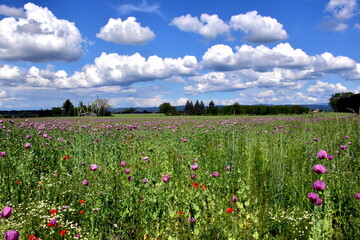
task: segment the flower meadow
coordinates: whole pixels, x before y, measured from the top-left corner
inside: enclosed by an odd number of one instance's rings
[[[24,239],[244,239],[360,239],[360,120],[358,115],[323,115],[260,117],[170,117],[142,119],[93,118],[0,119],[0,238],[9,240]]]

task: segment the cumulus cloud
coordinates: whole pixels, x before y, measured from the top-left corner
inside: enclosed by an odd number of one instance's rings
[[[0,15],[4,15],[5,16],[18,18],[26,16],[23,10],[23,9],[16,8],[7,6],[5,5],[0,5]]]
[[[243,41],[251,43],[266,43],[279,41],[284,40],[288,38],[287,32],[283,29],[283,25],[278,22],[275,18],[267,17],[260,16],[257,11],[250,11],[245,14],[241,14],[237,15],[231,17],[230,24],[231,27],[236,30],[242,30],[245,34]]]
[[[65,61],[69,62],[77,60],[84,54],[81,48],[82,38],[80,33],[75,24],[66,20],[56,18],[50,10],[38,6],[32,3],[28,3],[24,5],[25,15],[17,16],[20,18],[9,17],[3,18],[0,22],[0,59],[4,60],[17,61],[48,62],[46,61]]]
[[[18,67],[17,66],[3,65],[4,66],[0,66],[0,85],[11,85],[15,79],[16,80],[21,79],[23,76],[23,71]]]
[[[329,13],[330,15],[325,16],[325,20],[319,25],[324,28],[335,31],[343,31],[347,29],[349,25],[345,23],[345,21],[354,17],[358,12],[357,0],[330,0],[327,4],[325,10],[325,11]]]
[[[177,17],[172,20],[171,24],[178,27],[181,30],[187,32],[194,32],[201,35],[207,39],[213,39],[222,34],[227,33],[230,29],[228,25],[215,14],[213,15],[206,14],[202,14],[198,20],[198,17],[193,17],[189,14],[183,16]]]
[[[317,85],[312,85],[307,88],[307,91],[313,93],[327,93],[344,92],[348,92],[349,90],[344,86],[340,83],[334,84],[321,81],[317,81],[316,84]]]
[[[116,19],[110,18],[108,22],[105,26],[101,28],[99,33],[96,36],[107,41],[123,44],[137,45],[144,44],[154,38],[155,34],[151,31],[149,27],[143,27],[137,22],[135,17],[128,17],[124,22],[120,18]]]

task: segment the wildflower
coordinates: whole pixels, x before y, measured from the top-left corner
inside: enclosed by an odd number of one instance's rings
[[[317,194],[313,192],[308,194],[308,198],[311,202],[315,203],[319,197],[318,194]]]
[[[202,185],[202,189],[203,191],[207,188],[206,187],[205,185]]]
[[[360,199],[360,193],[356,193],[355,196],[356,199]]]
[[[77,234],[76,237],[76,238],[80,238],[82,235],[81,234]]]
[[[63,159],[64,160],[69,160],[70,159],[70,155],[66,155]]]
[[[229,171],[231,170],[231,166],[229,164],[227,167],[226,165],[226,170]]]
[[[126,165],[126,161],[122,161],[121,164],[122,167],[125,167]]]
[[[318,198],[314,204],[318,206],[322,205],[323,201],[323,199],[319,198]]]
[[[55,219],[51,219],[49,223],[48,224],[49,227],[53,227],[56,226],[57,220]]]
[[[345,139],[348,139],[349,137],[350,136],[345,136]]]
[[[26,149],[28,149],[32,146],[31,145],[30,143],[26,143],[25,146]]]
[[[235,196],[232,197],[232,202],[237,202],[237,197]]]
[[[131,176],[129,176],[128,179],[129,181],[133,181],[133,177]]]
[[[31,139],[31,136],[30,135],[26,135],[26,139]]]
[[[142,181],[143,183],[147,183],[149,181],[147,180],[149,179],[146,178],[142,179]]]
[[[6,156],[6,152],[5,151],[1,151],[3,152],[0,152],[0,157],[5,157]]]
[[[312,139],[315,141],[316,141],[320,140],[317,138]]]
[[[31,240],[32,240],[36,239],[36,236],[34,235],[30,235],[28,238]]]
[[[192,170],[197,170],[198,168],[198,164],[194,163],[196,164],[194,164],[191,166]]]
[[[323,159],[327,158],[327,154],[325,150],[320,150],[317,154],[318,159]]]
[[[199,185],[197,182],[194,182],[193,184],[193,188],[194,186],[195,188],[200,186]]]
[[[176,212],[181,215],[182,214],[184,213],[181,211]]]
[[[339,148],[345,151],[346,151],[346,146],[344,145],[339,145]]]
[[[4,218],[8,218],[12,215],[12,211],[13,209],[11,207],[7,206],[5,206],[0,214],[0,217]]]
[[[195,174],[191,174],[190,177],[191,179],[195,179],[196,177],[196,175]]]
[[[84,214],[84,212],[85,211],[81,210],[80,209],[79,214]]]
[[[184,142],[187,142],[187,139],[185,138],[181,140]]]
[[[67,231],[65,230],[61,230],[60,233],[61,236],[64,236],[65,235]]]
[[[87,180],[83,180],[82,183],[84,186],[88,186],[88,181]]]
[[[189,218],[188,221],[192,222],[190,223],[195,223],[196,222],[194,218]]]
[[[223,146],[221,145],[216,146],[219,148],[220,148]]]
[[[219,173],[217,172],[213,172],[212,175],[214,177],[218,177],[219,175]]]
[[[84,200],[80,200],[79,203],[82,204],[86,202]]]
[[[90,170],[93,171],[99,170],[97,169],[99,168],[97,164],[91,164],[90,166]]]
[[[320,173],[322,174],[328,172],[328,170],[321,164],[316,164],[318,165],[314,165],[312,168],[315,173]]]
[[[325,189],[326,185],[323,181],[319,180],[318,180],[312,184],[314,190],[318,190],[321,191]]]
[[[228,213],[234,212],[233,211],[233,209],[231,208],[229,208],[225,211]]]
[[[69,207],[65,205],[63,206],[62,206],[61,210],[64,210],[68,208]],[[56,213],[56,210],[55,211]]]
[[[20,236],[19,232],[15,230],[11,230],[7,231],[5,236],[5,240],[18,240]]]
[[[123,171],[127,174],[129,174],[130,173],[130,169],[126,169]]]
[[[165,176],[162,178],[163,183],[164,182],[167,182],[169,178]]]
[[[16,184],[20,184],[20,182],[19,181],[15,181]]]
[[[330,160],[334,159],[334,155],[327,155],[327,159]]]

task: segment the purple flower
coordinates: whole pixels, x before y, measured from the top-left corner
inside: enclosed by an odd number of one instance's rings
[[[5,218],[9,218],[11,216],[12,212],[13,209],[11,207],[7,206],[5,206],[0,214],[0,217]]]
[[[189,218],[188,221],[192,222],[190,223],[195,223],[195,219],[194,218]]]
[[[191,166],[192,170],[197,170],[198,168],[198,164],[194,163],[196,164],[194,164]]]
[[[185,138],[182,139],[183,142],[187,142],[187,139]]]
[[[326,185],[323,181],[319,180],[315,181],[312,185],[314,190],[318,190],[321,191],[325,189]]]
[[[318,198],[314,204],[318,206],[322,205],[323,201],[323,199],[319,198]]]
[[[129,174],[130,173],[130,169],[126,169],[123,171],[127,174]]]
[[[317,138],[312,139],[315,141],[316,141],[320,140]]]
[[[125,167],[126,165],[126,161],[122,161],[121,164],[122,167]]]
[[[226,170],[229,171],[231,170],[231,166],[229,164],[227,167],[226,165]]]
[[[11,230],[7,231],[5,236],[5,240],[18,240],[20,236],[19,232],[15,230]]]
[[[164,177],[169,178],[170,177],[169,174],[165,174]]]
[[[195,174],[191,174],[190,177],[191,179],[195,179],[196,177],[196,175]]]
[[[345,136],[345,139],[348,139],[349,137],[350,136]]]
[[[223,146],[221,145],[216,146],[219,148],[220,148]]]
[[[327,154],[325,150],[320,150],[317,154],[318,159],[323,159],[327,158]]]
[[[51,219],[49,222],[49,226],[54,227],[52,226],[56,226],[57,220],[55,219]]]
[[[90,166],[90,170],[93,171],[99,170],[97,169],[99,168],[97,164],[91,164]]]
[[[163,182],[167,182],[170,176],[167,174],[166,173],[162,179]]]
[[[232,197],[232,202],[237,202],[237,197],[235,196]]]
[[[339,148],[345,151],[346,151],[346,146],[344,145],[339,145]]]
[[[313,192],[308,194],[308,198],[311,202],[315,203],[319,197],[318,194],[317,194]]]
[[[65,206],[62,206],[61,210],[64,210],[68,208],[70,206],[63,205]]]
[[[6,156],[6,152],[5,151],[1,151],[3,152],[0,152],[0,157],[5,157]]]
[[[143,183],[147,183],[149,181],[147,180],[149,179],[146,178],[142,179],[142,181]]]
[[[327,159],[330,160],[334,159],[334,155],[327,155]]]
[[[328,170],[321,164],[316,164],[318,165],[314,165],[312,168],[315,173],[320,173],[322,174],[328,172]]]
[[[28,149],[32,146],[31,145],[30,143],[26,143],[25,146],[26,149]]]
[[[360,199],[360,193],[356,193],[355,196],[356,199]]]
[[[213,172],[212,175],[214,177],[218,177],[219,175],[219,173],[217,172]]]
[[[88,181],[87,180],[83,180],[82,183],[84,186],[88,186]]]
[[[31,139],[31,136],[30,135],[26,135],[26,139]]]
[[[128,179],[129,181],[133,181],[133,177],[131,176],[129,176]]]

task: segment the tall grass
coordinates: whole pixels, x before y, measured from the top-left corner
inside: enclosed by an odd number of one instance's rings
[[[4,119],[0,127],[0,151],[3,155],[0,159],[0,210],[7,205],[14,210],[9,218],[0,218],[0,236],[10,229],[17,230],[23,239],[33,236],[42,239],[269,239],[356,239],[360,237],[360,201],[354,197],[360,190],[359,178],[360,164],[360,120],[356,115],[306,116],[207,118],[193,118],[105,119],[37,119],[8,121]],[[308,200],[307,195],[311,192],[317,192],[324,201],[319,207]],[[314,191],[311,184],[320,178],[327,184],[324,191]],[[322,164],[330,171],[324,174],[313,173],[312,166]],[[321,149],[334,156],[332,160],[316,158]],[[57,226],[48,226],[50,219],[57,219]],[[90,170],[90,164],[97,164],[99,168],[95,171]],[[197,170],[191,169],[195,162],[198,166]],[[163,178],[165,174],[170,175],[166,182]],[[82,180],[87,180],[89,185],[83,185]],[[339,149],[339,145],[344,145],[346,150]],[[25,143],[30,143],[30,148],[25,148]],[[121,166],[122,161],[126,161],[126,167]],[[214,177],[216,171],[219,175]],[[193,180],[191,174],[196,176]]]

